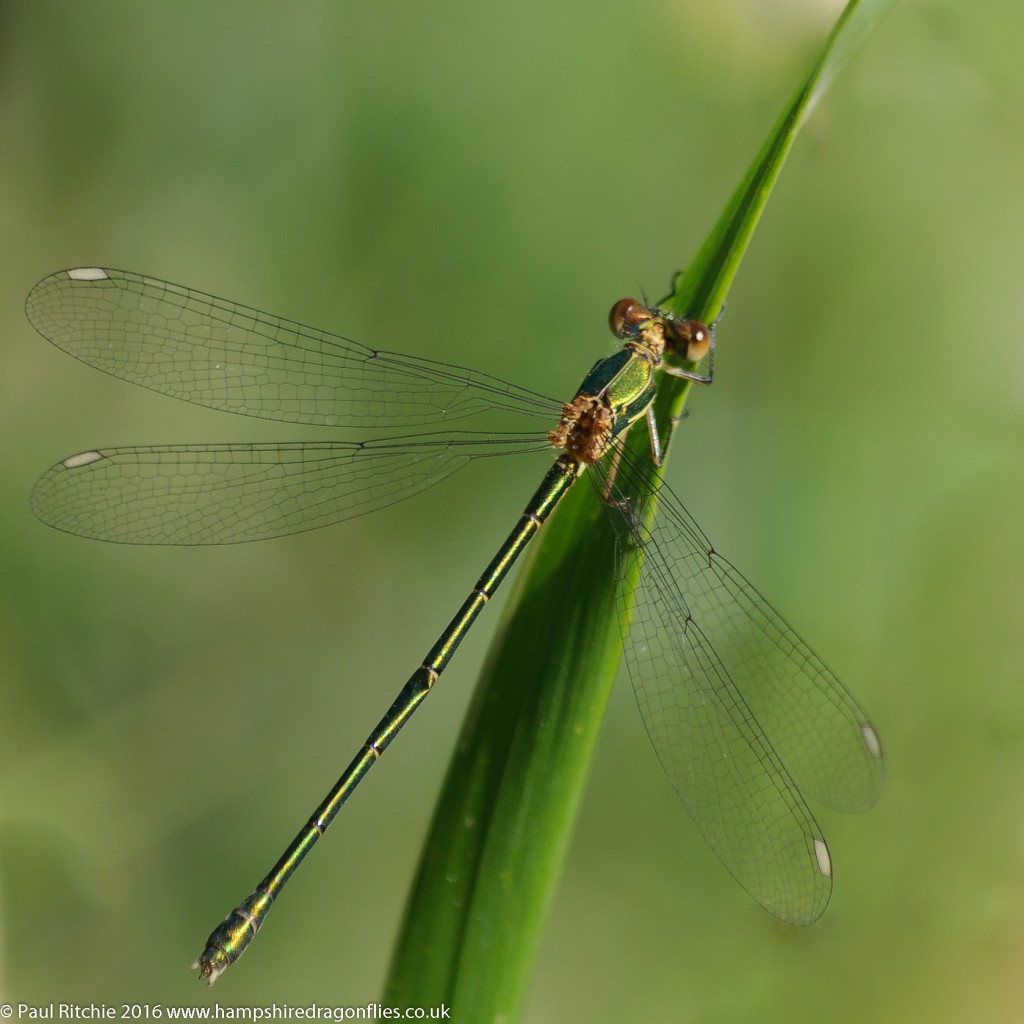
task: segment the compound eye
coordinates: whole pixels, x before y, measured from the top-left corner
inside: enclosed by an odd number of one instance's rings
[[[697,320],[679,320],[671,322],[671,329],[667,336],[667,347],[678,356],[690,362],[700,362],[707,354],[711,344],[712,334],[710,328],[702,322]]]
[[[631,298],[624,298],[615,303],[609,314],[609,326],[613,334],[620,338],[635,337],[642,324],[652,319],[653,315],[650,309],[645,306],[638,300]]]

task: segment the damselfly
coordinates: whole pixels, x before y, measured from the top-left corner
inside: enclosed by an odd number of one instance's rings
[[[782,920],[805,925],[822,914],[831,893],[831,856],[805,796],[847,812],[872,805],[884,778],[881,742],[862,708],[837,678],[745,578],[720,556],[674,494],[641,466],[623,443],[629,428],[646,420],[653,463],[661,464],[663,448],[652,406],[663,374],[710,384],[696,368],[706,355],[713,366],[714,338],[710,327],[625,298],[612,307],[610,326],[623,347],[594,366],[571,401],[564,404],[478,371],[370,347],[180,286],[122,271],[83,267],[46,277],[27,296],[27,316],[38,331],[61,349],[115,377],[213,409],[299,424],[421,432],[367,440],[110,448],[71,455],[45,473],[33,491],[32,508],[45,523],[85,537],[137,544],[222,544],[281,536],[348,519],[410,497],[479,458],[556,449],[560,451],[518,521],[459,610],[317,810],[264,880],[212,933],[194,966],[211,983],[246,950],[284,885],[354,790],[433,686],[478,614],[561,499],[588,468],[595,478],[616,535],[626,658],[648,732],[677,794],[724,865],[754,898]],[[498,415],[547,424],[547,429],[510,432],[454,429]]]

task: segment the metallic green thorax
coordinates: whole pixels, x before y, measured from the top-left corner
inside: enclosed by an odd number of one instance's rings
[[[612,356],[599,361],[586,377],[577,395],[605,395],[614,415],[613,436],[617,436],[643,415],[655,396],[657,383],[656,368],[648,358],[639,354],[632,348],[624,348]]]
[[[562,420],[549,436],[553,447],[566,449],[550,468],[517,523],[456,614],[318,809],[264,880],[209,936],[205,949],[194,965],[210,983],[241,956],[259,929],[281,889],[330,824],[350,795],[427,695],[477,617],[534,535],[586,468],[607,453],[614,438],[645,414],[655,395],[658,371],[663,368],[659,333],[652,347],[646,336],[632,336],[619,352],[598,362],[584,380],[573,401],[565,405]]]
[[[635,339],[630,338],[621,351],[598,362],[584,380],[572,401],[564,405],[561,420],[548,436],[553,447],[564,448],[568,456],[585,466],[595,463],[605,456],[617,436],[621,434],[650,408],[656,392],[656,370],[662,367],[661,326]]]

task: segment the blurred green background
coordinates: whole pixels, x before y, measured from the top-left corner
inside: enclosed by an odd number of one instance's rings
[[[5,444],[0,532],[0,995],[9,1000],[363,1004],[377,999],[426,822],[497,613],[487,614],[435,695],[294,882],[252,951],[209,994],[186,969],[211,928],[260,878],[352,754],[454,609],[538,480],[546,460],[467,470],[437,493],[353,523],[282,541],[205,550],[118,548],[54,533],[32,519],[26,500],[37,474],[67,453],[107,444],[301,438],[302,431],[198,410],[102,376],[47,345],[23,319],[22,300],[34,281],[59,268],[93,263],[144,271],[383,346],[472,365],[561,397],[610,346],[603,316],[621,294],[659,295],[704,237],[839,10],[837,2],[734,0],[600,2],[303,4],[21,0],[0,6],[2,420]],[[739,276],[720,330],[717,384],[692,400],[668,476],[709,534],[809,638],[871,711],[889,754],[890,778],[879,807],[862,818],[820,813],[836,863],[836,896],[820,924],[798,932],[775,924],[718,867],[663,779],[623,677],[614,699],[525,1010],[528,1021],[944,1021],[1012,1019],[1024,1001],[1024,599],[1024,354],[1022,5],[903,2],[842,74],[800,138]]]

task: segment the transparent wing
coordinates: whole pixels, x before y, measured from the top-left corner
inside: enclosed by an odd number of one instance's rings
[[[805,795],[845,811],[864,810],[875,801],[883,779],[883,757],[877,735],[862,708],[837,678],[749,582],[718,554],[668,486],[661,485],[654,526],[642,525],[652,494],[642,475],[624,458],[615,482],[620,502],[611,508],[618,535],[620,594],[627,664],[647,730],[672,784],[712,848],[744,888],[777,917],[806,925],[822,914],[831,893],[831,863],[823,836],[804,800]]]
[[[95,267],[57,272],[37,283],[26,300],[26,313],[33,326],[53,344],[86,363],[119,378],[206,407],[268,419],[316,425],[380,428],[400,428],[456,421],[491,409],[557,419],[561,403],[475,370],[386,351],[376,351],[353,341],[184,287],[134,273]]]
[[[482,439],[469,434],[412,440],[397,439],[367,442],[232,444],[116,448],[79,453],[51,467],[38,481],[30,498],[34,513],[45,523],[70,533],[95,539],[132,544],[195,545],[246,542],[297,533],[355,517],[395,503],[428,488],[477,458],[541,450],[548,445],[533,437]]]

